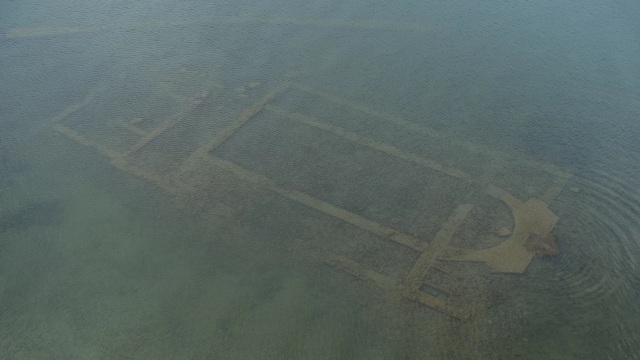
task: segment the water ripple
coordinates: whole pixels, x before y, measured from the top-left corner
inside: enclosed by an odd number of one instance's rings
[[[576,193],[568,192],[557,200],[558,207],[564,209],[558,231],[567,240],[560,243],[564,248],[562,256],[556,265],[545,270],[557,285],[559,290],[575,307],[582,308],[591,307],[609,301],[618,301],[610,298],[615,294],[616,299],[640,284],[638,273],[638,264],[640,224],[640,195],[636,190],[640,187],[634,183],[636,178],[626,171],[615,173],[604,171],[591,170],[575,177],[573,186],[580,190]]]

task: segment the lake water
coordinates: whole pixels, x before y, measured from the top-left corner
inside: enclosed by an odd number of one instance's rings
[[[250,3],[159,0],[142,4],[116,1],[96,3],[64,0],[49,3],[5,1],[0,9],[0,359],[640,359],[640,88],[640,5],[631,1],[456,1],[394,2],[327,1],[312,3],[278,0]]]

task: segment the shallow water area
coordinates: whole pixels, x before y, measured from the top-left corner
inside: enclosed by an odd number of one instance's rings
[[[0,275],[0,356],[9,359],[425,359],[637,359],[640,352],[639,267],[640,166],[637,146],[640,100],[638,4],[621,1],[614,4],[591,0],[578,6],[566,3],[430,2],[415,4],[324,2],[305,6],[284,1],[234,3],[226,2],[79,3],[63,0],[28,11],[15,4],[0,16]]]

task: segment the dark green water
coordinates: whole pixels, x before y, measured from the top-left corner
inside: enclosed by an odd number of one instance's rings
[[[589,2],[415,2],[408,4],[344,2],[304,3],[281,1],[254,4],[157,1],[146,5],[63,1],[46,5],[4,2],[0,17],[0,359],[640,359],[640,245],[640,163],[637,150],[640,133],[640,7],[631,1]],[[483,189],[488,182],[522,199],[542,198],[559,218],[552,231],[561,252],[556,257],[536,257],[522,274],[490,273],[484,264],[455,263],[472,281],[446,283],[462,293],[460,304],[478,309],[464,321],[390,291],[330,266],[327,253],[345,257],[398,282],[419,258],[414,248],[396,243],[346,212],[430,244],[458,204],[474,206],[451,239],[455,246],[478,249],[501,243],[495,232],[501,226],[514,227],[509,209]],[[204,154],[245,169],[198,162],[194,152],[243,117],[245,122]],[[113,166],[108,156],[125,153],[138,141],[168,120],[167,130],[125,158],[130,168]],[[56,123],[83,135],[84,142],[56,129]],[[551,192],[559,173],[569,179]],[[252,107],[268,98],[261,110],[251,114]],[[425,282],[436,281],[437,271],[426,274]],[[295,84],[270,97],[289,82]]]

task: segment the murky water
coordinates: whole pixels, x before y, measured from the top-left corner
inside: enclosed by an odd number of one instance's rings
[[[640,166],[638,152],[640,104],[638,4],[595,1],[576,3],[433,2],[409,4],[351,2],[224,4],[158,2],[151,4],[65,2],[29,7],[11,2],[0,15],[0,356],[7,359],[569,359],[640,359],[640,312],[636,303],[640,290]]]

